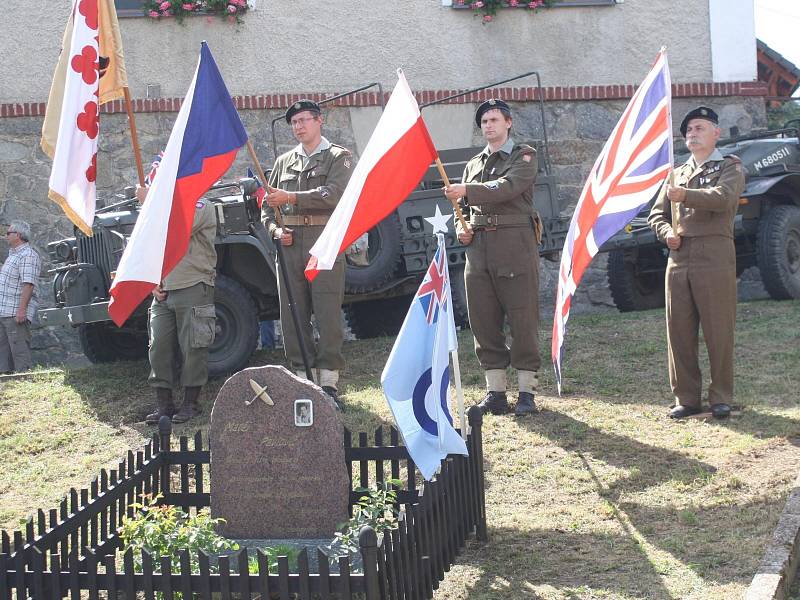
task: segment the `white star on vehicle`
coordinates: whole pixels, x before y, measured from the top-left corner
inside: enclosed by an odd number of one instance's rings
[[[435,215],[432,217],[427,217],[424,219],[431,224],[433,228],[433,233],[440,233],[438,232],[446,233],[448,230],[448,221],[454,216],[450,213],[444,215],[441,213],[438,203],[435,209]]]

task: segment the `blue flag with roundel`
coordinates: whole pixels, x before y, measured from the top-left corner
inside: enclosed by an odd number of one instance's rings
[[[410,456],[426,480],[430,480],[439,468],[442,460],[449,454],[468,454],[465,442],[455,429],[449,407],[450,372],[449,365],[449,352],[457,349],[447,258],[443,234],[439,233],[437,250],[411,305],[382,374],[381,381],[385,395]]]

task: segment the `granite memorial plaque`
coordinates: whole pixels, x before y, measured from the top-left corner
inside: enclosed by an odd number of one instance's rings
[[[348,500],[350,485],[344,457],[343,426],[332,401],[319,387],[297,377],[281,366],[265,366],[245,369],[230,377],[219,391],[212,410],[210,428],[211,459],[210,470],[210,509],[213,517],[226,519],[218,533],[229,538],[332,538],[337,525],[348,519]]]

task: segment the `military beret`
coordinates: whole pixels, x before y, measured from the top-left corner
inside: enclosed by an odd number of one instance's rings
[[[681,122],[680,129],[682,135],[685,139],[688,124],[691,119],[705,119],[717,125],[719,124],[719,118],[716,112],[710,108],[704,106],[700,106],[688,112]]]
[[[508,117],[511,117],[511,111],[509,105],[504,101],[497,99],[491,99],[480,104],[475,113],[475,120],[476,124],[480,129],[481,123],[481,119],[484,113],[492,109],[499,109],[502,113]]]
[[[303,111],[309,111],[317,115],[321,114],[320,106],[316,103],[307,99],[301,99],[291,105],[286,112],[285,118],[287,123],[291,123],[291,118],[296,114]]]

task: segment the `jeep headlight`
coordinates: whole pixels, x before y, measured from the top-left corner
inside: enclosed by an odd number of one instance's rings
[[[48,254],[53,262],[68,262],[75,259],[75,247],[74,243],[70,243],[70,240],[62,240],[48,244]]]

